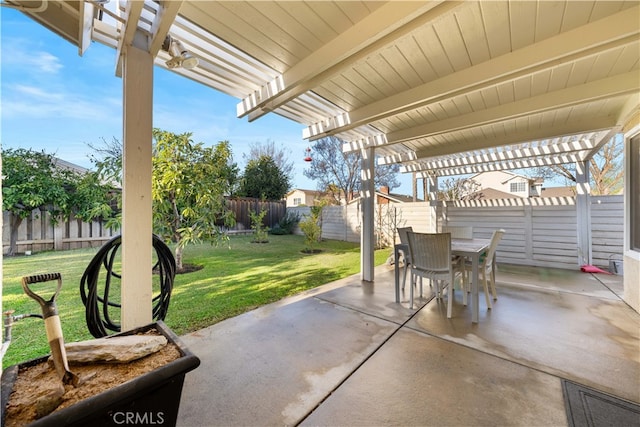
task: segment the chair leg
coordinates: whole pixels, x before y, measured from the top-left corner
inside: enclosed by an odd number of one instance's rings
[[[432,279],[430,279],[431,283],[434,284],[435,284],[435,290],[436,298],[438,299],[442,299],[443,297],[442,287],[441,282],[440,280]]]
[[[412,282],[410,285],[410,309],[413,309],[414,290],[413,282],[414,274],[411,275]]]
[[[492,267],[491,276],[491,280],[490,284],[493,297],[494,300],[497,300],[497,295],[495,283],[495,262]]]
[[[451,319],[452,315],[452,310],[453,296],[454,298],[453,291],[453,278],[454,278],[453,274],[452,274],[447,285],[447,318]]]
[[[468,305],[468,291],[469,287],[467,281],[465,269],[463,267],[461,278],[461,288],[463,295],[463,305],[466,306]]]
[[[402,284],[402,290],[406,289],[405,288],[405,286],[406,280],[407,272],[409,268],[407,264],[405,264],[404,268],[404,272]]]
[[[492,306],[491,301],[489,296],[489,292],[487,280],[486,270],[484,271],[483,272],[483,285],[484,291],[487,307],[488,309],[492,309]]]

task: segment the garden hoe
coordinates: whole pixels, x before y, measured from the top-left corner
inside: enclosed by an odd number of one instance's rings
[[[33,299],[37,301],[41,307],[44,320],[47,338],[49,343],[54,364],[57,373],[64,384],[72,385],[76,387],[80,385],[82,381],[78,376],[69,370],[66,352],[64,344],[63,334],[55,300],[60,292],[62,284],[61,273],[49,273],[23,277],[22,280],[22,286],[25,293]],[[33,292],[28,285],[31,284],[44,282],[57,280],[58,282],[56,290],[52,297],[46,301],[41,297]]]

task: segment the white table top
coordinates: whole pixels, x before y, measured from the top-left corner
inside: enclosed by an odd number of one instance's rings
[[[455,238],[451,240],[452,249],[452,253],[456,255],[469,256],[480,254],[487,250],[491,242],[491,239],[465,239]]]

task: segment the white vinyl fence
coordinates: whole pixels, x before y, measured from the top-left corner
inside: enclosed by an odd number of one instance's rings
[[[450,202],[441,202],[435,209],[428,202],[376,205],[376,234],[379,247],[388,246],[398,237],[394,235],[397,227],[412,226],[415,231],[426,232],[437,232],[442,225],[459,226],[472,226],[475,238],[490,238],[494,230],[503,228],[506,232],[498,248],[497,257],[499,262],[511,264],[574,269],[578,266],[577,218],[575,197],[561,198],[522,198]],[[591,196],[590,212],[592,264],[604,268],[608,268],[610,258],[620,257],[623,251],[623,195],[610,196]],[[358,202],[346,206],[330,206],[323,209],[322,228],[323,238],[360,242],[361,212]],[[287,208],[303,216],[308,215],[309,207]],[[298,228],[295,233],[301,234]]]
[[[600,266],[608,266],[610,258],[622,260],[624,233],[624,205],[623,196],[600,196],[591,198],[591,228],[592,250],[593,264]]]
[[[375,221],[376,225],[376,239],[378,247],[391,247],[397,235],[394,230],[398,227],[412,226],[415,231],[429,232],[435,229],[435,212],[427,202],[405,204],[386,204],[376,205]],[[355,202],[345,206],[325,206],[322,211],[322,238],[331,239],[353,242],[360,242],[361,218],[361,203]],[[288,207],[287,212],[297,212],[301,219],[310,214],[310,207]],[[298,226],[294,232],[298,234],[302,234]]]

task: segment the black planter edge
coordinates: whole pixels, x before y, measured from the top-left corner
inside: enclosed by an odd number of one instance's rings
[[[102,411],[120,402],[124,402],[142,394],[147,390],[152,390],[172,380],[172,378],[179,377],[183,378],[186,373],[197,368],[200,364],[200,359],[188,350],[180,338],[161,321],[152,323],[129,331],[122,332],[112,336],[120,336],[131,335],[154,329],[167,338],[168,342],[175,344],[178,348],[182,356],[174,361],[95,396],[86,399],[71,406],[52,413],[47,416],[28,425],[34,427],[45,425],[66,425],[77,423],[86,417],[88,413],[94,413]],[[21,366],[31,366],[42,362],[49,358],[49,355],[8,367],[2,373],[2,390],[1,415],[2,426],[4,426],[5,407],[13,390],[13,385]]]

